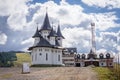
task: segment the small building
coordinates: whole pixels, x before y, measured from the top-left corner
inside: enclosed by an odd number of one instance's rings
[[[91,65],[103,67],[113,67],[113,54],[111,53],[106,52],[102,53],[98,53],[94,54],[92,51],[92,49],[89,54],[76,54],[75,57],[75,66],[79,67],[83,67]]]
[[[75,61],[74,57],[77,52],[77,49],[75,48],[64,48],[62,58],[63,64],[66,66],[75,66]]]

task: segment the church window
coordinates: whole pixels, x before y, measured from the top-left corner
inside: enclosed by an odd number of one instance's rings
[[[42,54],[43,53],[39,53],[40,57]]]
[[[57,50],[54,51],[57,53]]]
[[[109,57],[110,59],[110,54],[108,52],[106,55],[107,60]]]
[[[100,64],[103,66],[103,63]]]
[[[58,61],[60,61],[60,55],[58,55]]]
[[[37,59],[37,54],[35,54],[35,62]]]
[[[104,57],[104,55],[102,53],[99,55],[100,59],[103,59]]]
[[[57,39],[60,40],[60,38]]]
[[[112,65],[112,63],[109,64]]]
[[[49,51],[49,49],[45,49],[45,51]]]
[[[82,54],[82,59],[85,59],[85,54]]]
[[[77,59],[80,59],[80,54],[78,54],[77,57]]]
[[[51,52],[54,52],[52,49]]]
[[[46,52],[46,62],[48,59],[48,54]]]
[[[39,51],[42,51],[42,49],[39,49]]]

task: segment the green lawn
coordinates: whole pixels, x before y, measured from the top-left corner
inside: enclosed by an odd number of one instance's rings
[[[115,77],[112,71],[110,71],[112,70],[106,67],[94,67],[96,68],[92,68],[97,72],[99,80],[115,80]]]
[[[31,65],[31,58],[29,53],[16,53],[17,59],[17,61],[14,61],[14,63],[15,67],[19,67],[23,65],[21,64],[24,62],[29,62]]]

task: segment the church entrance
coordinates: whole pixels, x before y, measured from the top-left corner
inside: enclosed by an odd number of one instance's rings
[[[94,65],[95,66],[99,66],[99,62],[97,61],[86,61],[85,64],[85,66]]]
[[[77,67],[80,67],[81,66],[80,63],[75,63],[76,68]]]

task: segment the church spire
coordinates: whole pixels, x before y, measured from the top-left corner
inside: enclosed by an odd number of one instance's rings
[[[38,28],[38,24],[37,23],[37,28],[35,33],[33,37],[33,38],[38,37],[40,36]]]
[[[57,34],[58,37],[62,37],[64,40],[64,38],[61,32],[60,25],[58,25]]]
[[[41,28],[41,30],[51,30],[52,29],[50,25],[48,14],[47,11],[45,17],[43,24]]]

